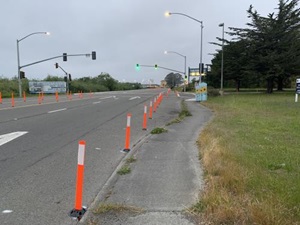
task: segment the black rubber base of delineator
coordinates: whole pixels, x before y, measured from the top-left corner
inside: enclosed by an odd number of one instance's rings
[[[129,149],[123,149],[124,150],[122,151],[127,153],[131,150]]]
[[[86,208],[82,208],[81,210],[73,209],[69,212],[69,216],[72,218],[76,218],[79,222],[80,220],[83,216],[86,211],[87,211]]]

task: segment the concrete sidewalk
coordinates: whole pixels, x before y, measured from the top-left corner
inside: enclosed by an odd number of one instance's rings
[[[202,188],[202,171],[200,166],[198,150],[196,145],[196,141],[202,128],[212,115],[210,111],[198,103],[189,101],[187,104],[189,110],[193,116],[187,117],[180,123],[175,123],[165,127],[169,131],[166,133],[150,135],[131,151],[126,158],[134,156],[137,161],[130,163],[131,173],[125,175],[119,176],[114,184],[108,188],[104,202],[106,203],[121,204],[125,206],[133,206],[143,210],[138,212],[126,211],[112,211],[99,215],[89,214],[84,223],[88,225],[92,224],[111,225],[124,225],[129,224],[134,225],[138,225],[142,224],[147,225],[171,224],[190,225],[195,224],[192,219],[187,217],[182,211],[197,202],[199,193]]]

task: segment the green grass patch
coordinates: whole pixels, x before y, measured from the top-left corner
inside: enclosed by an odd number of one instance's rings
[[[178,117],[173,120],[172,121],[167,123],[166,126],[168,126],[175,123],[180,123],[184,118],[188,116],[192,116],[192,115],[188,109],[186,102],[183,99],[181,102],[181,110]]]
[[[119,175],[125,175],[131,172],[131,168],[129,167],[130,166],[126,164],[120,168],[117,172]]]
[[[124,205],[125,204],[107,203],[102,203],[97,207],[93,210],[94,215],[95,214],[101,214],[113,211],[116,212],[122,212],[127,211],[135,213],[142,213],[144,210],[140,208],[132,206]]]
[[[136,162],[136,158],[133,156],[130,157],[126,159],[126,163],[129,164],[135,162]]]
[[[282,225],[299,224],[300,218],[300,121],[300,103],[294,103],[294,93],[278,93],[269,95],[257,93],[257,94],[228,95],[221,97],[211,98],[204,104],[215,112],[215,117],[202,133],[199,140],[201,160],[204,166],[207,185],[200,202],[194,206],[193,211],[199,213],[210,222],[214,224],[263,224]]]
[[[155,128],[151,131],[151,134],[159,134],[167,132],[168,131],[164,128],[159,127]]]

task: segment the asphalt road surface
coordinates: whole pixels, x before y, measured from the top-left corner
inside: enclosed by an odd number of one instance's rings
[[[160,92],[167,92],[166,88],[143,90],[86,94],[81,98],[77,95],[72,96],[72,100],[68,100],[65,96],[60,96],[57,103],[54,96],[45,96],[42,104],[38,104],[37,97],[27,98],[26,102],[19,98],[15,99],[15,106],[11,107],[11,99],[4,99],[0,107],[0,218],[0,224],[15,225],[32,225],[45,224],[49,225],[72,224],[72,220],[68,217],[68,213],[74,206],[75,184],[77,163],[78,141],[86,140],[85,171],[85,176],[83,204],[88,206],[93,200],[125,155],[120,151],[124,148],[126,119],[127,113],[132,113],[131,128],[131,145],[135,144],[148,133],[142,130],[142,123],[144,104],[148,105]],[[155,127],[166,123],[169,118],[161,116],[157,113],[148,126],[148,131]]]

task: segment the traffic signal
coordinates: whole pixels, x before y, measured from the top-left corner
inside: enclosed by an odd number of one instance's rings
[[[26,78],[25,77],[25,72],[24,71],[20,71],[20,79]]]
[[[92,51],[92,60],[96,60],[96,51]]]
[[[135,66],[136,70],[140,70],[140,65],[138,64],[136,64],[136,68]]]
[[[67,61],[67,53],[63,53],[63,61]]]
[[[204,73],[204,63],[199,63],[199,72],[200,74]]]
[[[64,81],[67,82],[67,76],[64,76]]]
[[[69,81],[72,81],[72,78],[70,73],[69,76]]]
[[[156,68],[154,69],[158,69],[158,65],[156,63],[154,67]]]
[[[55,63],[55,68],[57,69],[59,67],[58,63]]]
[[[187,75],[185,75],[185,80],[187,80]]]

